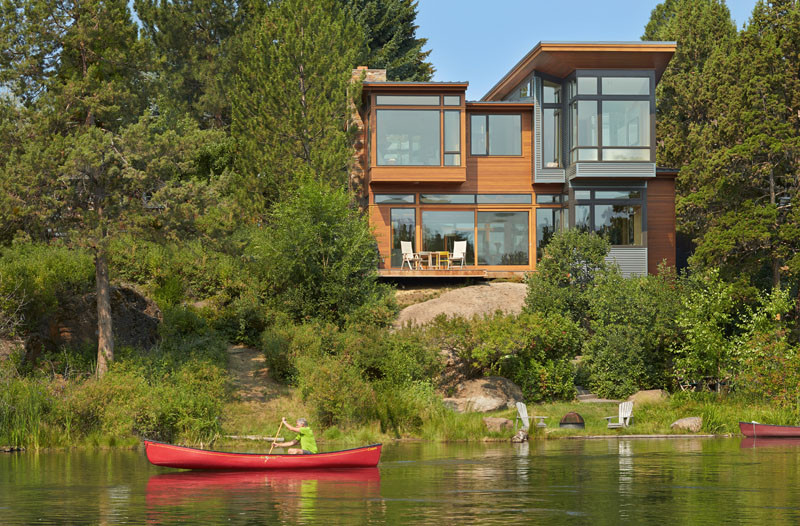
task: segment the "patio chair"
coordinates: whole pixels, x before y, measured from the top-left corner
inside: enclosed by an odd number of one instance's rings
[[[460,268],[463,268],[466,254],[467,245],[467,241],[455,241],[454,244],[453,253],[449,256],[448,263],[448,268],[455,265],[452,264],[456,261],[460,261]]]
[[[420,263],[420,256],[413,252],[412,245],[411,241],[400,241],[401,246],[402,256],[401,270],[407,262],[410,270],[419,269]],[[412,268],[412,263],[415,265]]]
[[[626,427],[632,424],[633,415],[632,417],[633,401],[627,401],[619,404],[618,416],[603,417],[608,421],[608,429],[616,429]],[[617,418],[617,422],[612,422],[613,418]]]
[[[522,402],[517,402],[516,405],[517,411],[517,415],[515,416],[514,429],[516,431],[518,421],[521,421],[522,425],[522,429],[527,431],[530,426],[530,422],[528,414],[526,405]]]

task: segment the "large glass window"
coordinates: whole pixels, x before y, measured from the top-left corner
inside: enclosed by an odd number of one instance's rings
[[[402,264],[402,258],[401,241],[408,241],[412,242],[412,250],[417,251],[417,247],[414,246],[415,234],[415,209],[393,208],[390,213],[391,217],[392,240],[391,257],[391,267],[400,267]]]
[[[460,111],[444,111],[444,166],[460,166]]]
[[[521,155],[521,115],[472,115],[470,120],[471,150],[472,155]]]
[[[604,95],[641,95],[645,96],[650,94],[650,79],[646,77],[602,77],[602,91]]]
[[[562,229],[562,220],[563,210],[559,208],[538,208],[536,211],[536,227],[537,231],[536,236],[537,262],[543,257],[544,250],[551,240],[555,233]]]
[[[562,136],[561,127],[561,110],[552,108],[545,108],[541,111],[543,120],[542,125],[542,166],[546,168],[561,167]]]
[[[574,208],[575,220],[575,228],[585,232],[594,232],[607,238],[612,245],[619,246],[640,246],[644,244],[643,234],[644,218],[644,205],[643,190],[635,189],[598,189],[594,190],[574,190],[575,199],[580,201]]]
[[[543,100],[542,102],[546,104],[553,103],[557,104],[561,103],[561,85],[544,79],[543,84]]]
[[[474,260],[474,211],[427,211],[423,210],[422,215],[422,243],[424,251],[453,251],[455,241],[467,241],[467,256],[465,264],[473,264]]]
[[[571,126],[569,135],[570,161],[650,161],[652,156],[651,117],[652,93],[650,76],[630,77],[578,77],[575,90],[570,89],[570,120]]]
[[[642,245],[642,207],[629,205],[593,204],[595,231],[600,235],[606,237],[612,245]]]
[[[420,194],[420,202],[424,204],[475,204],[475,194]]]
[[[436,166],[441,165],[440,146],[440,112],[436,110],[377,110],[377,165]]]
[[[440,104],[438,95],[376,95],[376,105],[438,105]]]
[[[649,101],[603,101],[602,107],[603,137],[603,146],[610,146],[625,147],[632,146],[650,146],[649,106]]]
[[[532,199],[530,194],[477,194],[477,204],[531,204]]]
[[[528,233],[529,229],[528,212],[477,212],[478,219],[477,223],[478,231],[478,265],[529,265],[528,246]]]

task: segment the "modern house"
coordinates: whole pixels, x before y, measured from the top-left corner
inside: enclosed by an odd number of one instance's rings
[[[660,262],[675,265],[674,171],[655,166],[655,88],[677,46],[672,42],[540,42],[478,101],[465,101],[467,82],[388,82],[384,70],[356,69],[353,74],[363,79],[362,104],[355,119],[362,133],[356,150],[357,162],[350,180],[367,204],[382,261],[380,271],[383,276],[416,276],[449,275],[496,277],[535,270],[544,248],[555,231],[568,227],[605,235],[613,245],[610,255],[626,275],[656,273]],[[465,266],[447,265],[458,241],[466,242]],[[416,260],[403,266],[402,241],[410,242]]]

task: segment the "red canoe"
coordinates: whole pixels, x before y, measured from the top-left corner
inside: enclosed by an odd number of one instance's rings
[[[789,426],[762,424],[755,422],[739,422],[739,426],[742,434],[746,437],[758,438],[767,437],[800,438],[800,426]]]
[[[378,444],[346,450],[307,455],[237,453],[212,451],[186,447],[145,440],[146,454],[149,461],[154,465],[177,468],[211,470],[263,470],[286,469],[292,470],[307,469],[354,468],[375,467],[379,462],[382,444]]]

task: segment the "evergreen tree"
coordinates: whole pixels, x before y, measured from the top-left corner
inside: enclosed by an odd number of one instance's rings
[[[0,80],[26,110],[4,118],[14,118],[27,135],[17,144],[5,145],[13,148],[0,172],[0,186],[21,205],[10,215],[27,212],[52,234],[63,236],[72,244],[91,247],[95,254],[98,324],[98,375],[103,375],[114,353],[106,247],[112,224],[124,222],[128,211],[138,207],[143,182],[142,174],[127,162],[118,138],[119,131],[137,119],[144,104],[146,48],[138,38],[138,31],[124,0],[52,1],[22,2],[18,0],[3,0],[0,9]]]
[[[382,68],[387,70],[387,79],[397,81],[430,81],[434,72],[432,64],[426,61],[431,52],[422,50],[428,39],[416,38],[416,27],[417,2],[413,0],[340,0],[350,11],[352,16],[363,29],[368,49],[366,54],[362,56],[360,65],[366,65],[372,68]]]
[[[736,28],[730,17],[730,13],[723,0],[666,0],[653,10],[642,40],[677,41],[677,49],[656,89],[657,115],[657,131],[656,158],[659,165],[680,169],[677,182],[679,219],[678,229],[694,236],[702,230],[705,216],[693,214],[693,210],[683,202],[699,190],[696,179],[697,167],[694,162],[709,149],[709,129],[716,117],[713,113],[713,105],[718,95],[716,91],[719,84],[714,72],[708,72],[708,62],[714,56],[726,57],[736,37]]]
[[[174,0],[167,2],[159,0],[135,0],[135,8],[142,23],[144,33],[152,43],[157,55],[157,68],[159,75],[160,111],[173,111],[179,114],[190,113],[198,122],[210,127],[226,127],[230,122],[230,105],[228,94],[230,79],[236,65],[234,36],[244,23],[246,11],[238,0]]]
[[[689,200],[690,206],[708,218],[707,226],[701,234],[695,260],[705,265],[719,265],[729,277],[743,270],[755,275],[762,271],[773,287],[779,287],[783,275],[800,276],[800,165],[800,3],[796,0],[761,1],[756,5],[751,19],[730,54],[713,62],[713,72],[719,84],[714,113],[717,121],[713,129],[713,147],[703,153],[697,165],[700,191]]]
[[[241,63],[232,94],[233,110],[232,132],[237,145],[236,159],[242,207],[256,219],[261,219],[268,206],[280,195],[290,189],[301,173],[313,175],[335,186],[344,186],[352,153],[346,122],[350,111],[348,91],[352,91],[351,72],[364,48],[360,30],[335,0],[308,2],[301,0],[283,0],[276,5],[270,5],[261,20],[242,38]]]

